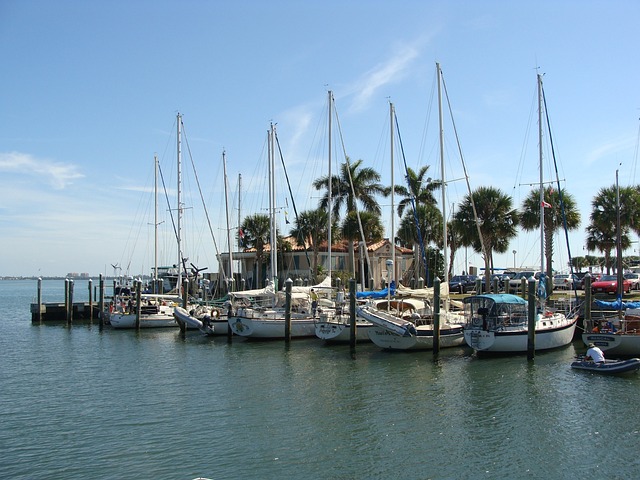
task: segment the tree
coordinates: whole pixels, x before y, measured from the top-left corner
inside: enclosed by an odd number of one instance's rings
[[[518,212],[512,206],[512,198],[495,187],[480,187],[471,194],[464,197],[454,216],[455,229],[459,233],[461,246],[469,246],[484,256],[486,284],[490,285],[490,279],[493,268],[493,252],[504,253],[508,250],[510,240],[518,234],[516,228],[519,222]],[[485,251],[483,253],[477,225],[479,224]],[[471,199],[475,205],[477,216],[477,223],[473,211]]]
[[[361,235],[357,212],[355,211],[349,211],[343,221],[340,230],[341,230],[342,238],[348,241],[348,245],[353,248],[354,242],[358,242],[363,236],[366,244],[378,242],[384,238],[384,228],[379,216],[371,212],[365,211],[359,213],[364,234]],[[350,269],[355,274],[357,269],[355,265],[355,256],[350,254],[349,257],[350,262],[354,262],[350,265]]]
[[[579,227],[581,219],[574,198],[563,189],[559,191],[555,190],[552,186],[548,186],[543,193],[545,205],[544,212],[544,248],[546,260],[546,273],[548,278],[552,278],[553,272],[552,268],[554,248],[553,237],[557,230],[564,227],[566,218],[566,226],[568,230],[574,230]],[[527,231],[534,231],[540,228],[540,190],[534,189],[528,194],[523,203],[520,215],[520,225]],[[560,201],[561,194],[564,210]]]
[[[380,183],[380,174],[371,168],[361,168],[363,159],[349,164],[348,157],[346,162],[341,165],[339,175],[332,176],[331,183],[333,210],[333,214],[337,220],[341,218],[340,213],[344,206],[347,213],[355,211],[358,204],[362,205],[362,210],[381,215],[381,209],[376,199],[376,195],[384,194],[385,190]],[[319,207],[326,210],[329,204],[329,179],[327,175],[314,181],[313,185],[317,190],[326,189],[325,193],[321,199]],[[353,241],[348,244],[350,267],[353,271],[354,255]]]
[[[395,196],[402,197],[397,206],[398,215],[401,219],[406,208],[412,209],[413,203],[415,206],[428,204],[435,205],[437,202],[433,192],[441,187],[441,181],[433,181],[429,178],[425,179],[424,177],[429,169],[429,165],[425,165],[416,172],[408,166],[405,178],[407,185],[395,185],[394,190]],[[385,188],[385,196],[391,195],[391,187]]]
[[[604,256],[607,273],[611,273],[612,259],[612,251],[616,248],[617,238],[617,232],[616,228],[617,222],[617,189],[615,185],[600,189],[592,201],[592,211],[590,215],[590,223],[587,227],[587,250],[600,250]],[[639,234],[640,196],[637,187],[620,187],[620,221],[622,250],[629,248],[631,241],[629,235],[630,229]]]
[[[312,253],[311,276],[315,282],[315,277],[318,273],[318,267],[319,249],[322,242],[327,240],[328,232],[328,217],[326,209],[317,208],[319,209],[303,211],[299,214],[294,226],[289,233],[295,237],[298,245],[305,245],[308,241],[311,245]],[[332,229],[332,236],[334,235],[335,229]]]
[[[442,215],[439,209],[433,204],[421,204],[417,206],[415,217],[413,211],[406,212],[400,223],[399,227],[396,233],[397,241],[404,246],[414,246],[414,269],[416,277],[422,277],[426,279],[427,284],[431,284],[428,272],[436,273],[431,270],[427,270],[422,257],[422,250],[420,245],[424,246],[426,256],[430,243],[442,248]],[[418,229],[416,225],[416,216],[420,232],[418,236]],[[426,263],[430,263],[427,256]]]
[[[240,242],[247,248],[256,248],[256,261],[254,275],[256,286],[262,285],[261,279],[264,278],[263,272],[264,252],[264,248],[270,241],[270,219],[268,215],[260,214],[254,214],[245,218],[240,228]]]

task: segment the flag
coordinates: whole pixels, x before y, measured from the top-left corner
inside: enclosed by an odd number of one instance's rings
[[[238,232],[239,237],[240,241],[240,244],[244,246],[244,233],[242,228],[240,228]]]
[[[552,205],[551,204],[546,202],[544,201],[545,200],[541,201],[541,206],[544,208],[551,208]]]

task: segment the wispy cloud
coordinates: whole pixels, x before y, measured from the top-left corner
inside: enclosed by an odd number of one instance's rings
[[[23,175],[34,176],[40,178],[57,189],[63,189],[77,179],[85,177],[78,170],[77,166],[49,160],[36,158],[28,154],[17,152],[10,152],[8,153],[0,153],[0,172],[16,173]]]
[[[414,60],[419,56],[424,40],[424,39],[408,44],[401,44],[389,59],[377,65],[363,75],[354,85],[353,90],[357,93],[351,106],[352,110],[359,111],[366,107],[372,97],[384,86],[390,84],[397,82],[406,76]]]
[[[629,149],[633,144],[633,139],[629,138],[620,138],[600,145],[590,151],[587,156],[587,164],[591,165],[613,155],[615,160],[615,156],[621,152]]]

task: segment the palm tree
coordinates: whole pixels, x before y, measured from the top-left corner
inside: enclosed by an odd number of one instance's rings
[[[510,240],[518,234],[516,229],[519,220],[518,213],[512,206],[512,198],[495,187],[480,187],[469,195],[465,196],[454,216],[455,227],[460,236],[460,246],[470,246],[477,252],[484,255],[486,284],[490,285],[490,277],[493,270],[493,252],[504,253],[508,250]],[[474,217],[471,197],[475,206],[485,251],[483,253],[476,221]]]
[[[254,275],[256,286],[262,285],[261,278],[264,278],[263,264],[264,260],[264,248],[269,243],[270,233],[270,219],[268,215],[262,214],[254,214],[245,218],[240,228],[240,242],[247,248],[256,248],[256,259]]]
[[[296,219],[294,226],[289,233],[296,238],[298,245],[306,245],[308,241],[311,245],[312,251],[311,277],[314,282],[318,271],[318,261],[320,244],[327,240],[328,230],[328,217],[326,209],[319,208],[315,210],[309,210],[301,212]]]
[[[333,207],[333,215],[339,220],[341,210],[345,207],[347,213],[355,211],[358,204],[362,205],[362,210],[381,215],[381,209],[376,199],[376,195],[384,193],[385,189],[380,183],[380,174],[370,167],[361,167],[363,160],[358,160],[351,164],[347,156],[347,161],[340,166],[340,174],[331,178],[331,184]],[[315,180],[312,185],[318,190],[325,189],[326,191],[320,201],[320,209],[327,209],[329,202],[329,180],[328,175]],[[353,241],[348,243],[350,266],[353,274],[354,252]]]
[[[427,270],[423,262],[420,244],[424,245],[425,251],[425,256],[429,245],[434,244],[439,247],[442,247],[442,215],[440,210],[433,204],[426,203],[418,205],[414,217],[414,212],[406,212],[404,217],[402,218],[396,234],[400,244],[406,246],[414,246],[414,270],[416,278],[422,276],[426,279],[428,285],[431,284]],[[443,272],[430,270],[435,274],[441,276]],[[416,218],[420,229],[420,237],[418,234],[418,230],[416,226]]]
[[[587,228],[587,250],[600,250],[604,256],[607,273],[610,273],[612,264],[612,252],[616,247],[617,235],[616,226],[617,222],[616,193],[616,185],[609,187],[603,188],[597,193],[592,202],[592,211],[590,215],[590,223]],[[620,187],[620,221],[622,250],[629,248],[631,243],[629,233],[631,229],[637,234],[639,229],[638,218],[640,214],[638,187]]]
[[[364,211],[359,213],[361,223],[364,234],[364,240],[367,244],[381,241],[384,237],[384,228],[379,216],[371,212]],[[348,240],[348,245],[353,249],[354,242],[358,242],[362,237],[359,224],[357,211],[349,211],[343,221],[340,229],[343,239]],[[355,260],[354,255],[349,255],[349,261],[351,262],[350,269],[354,274],[356,271]]]
[[[408,186],[402,185],[396,185],[394,188],[394,195],[402,197],[397,206],[398,217],[402,218],[404,212],[407,207],[411,208],[415,202],[415,205],[430,204],[435,205],[437,202],[433,192],[441,187],[441,181],[433,181],[429,178],[424,178],[429,168],[429,165],[425,165],[416,172],[408,166],[405,179]],[[385,196],[390,195],[392,189],[388,186],[385,190]]]
[[[557,230],[564,227],[565,221],[567,230],[574,230],[579,227],[581,219],[573,196],[564,190],[558,191],[550,186],[545,188],[543,193],[545,205],[544,212],[544,248],[546,260],[545,266],[547,278],[552,279],[552,268],[554,247],[553,242],[553,237]],[[533,231],[540,228],[540,190],[534,189],[528,194],[523,203],[520,215],[520,224],[527,231]],[[561,196],[564,207],[564,213],[560,200]]]

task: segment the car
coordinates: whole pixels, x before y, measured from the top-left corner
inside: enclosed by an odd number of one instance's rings
[[[493,287],[496,279],[498,280],[498,291],[503,291],[505,286],[505,282],[509,282],[510,276],[506,274],[492,274],[490,281],[490,291],[493,291]],[[481,281],[481,287],[483,292],[488,292],[485,286],[486,278],[483,274]]]
[[[571,290],[575,288],[580,284],[580,280],[578,278],[575,274],[556,274],[553,278],[553,288]]]
[[[591,281],[592,284],[597,281],[601,278],[602,274],[598,273],[587,273],[590,275]],[[580,283],[580,289],[584,290],[585,288],[586,278],[586,274],[581,278]]]
[[[613,293],[617,293],[617,275],[604,275],[597,281],[592,283],[591,288],[593,294],[598,293],[606,293],[608,294]],[[631,281],[623,278],[623,291],[627,293],[631,292]]]
[[[640,273],[626,273],[625,275],[624,273],[624,278],[630,280],[632,290],[640,290]]]
[[[534,277],[536,281],[536,286],[540,275],[539,271],[530,270],[526,271],[520,271],[515,274],[516,275],[510,278],[509,285],[509,293],[518,293],[521,287],[522,278],[528,279]]]
[[[448,283],[450,292],[466,293],[475,289],[476,281],[478,277],[475,275],[456,275],[451,278]]]

